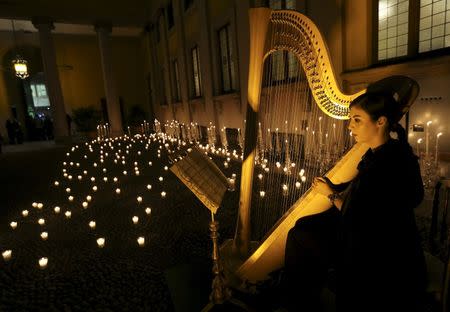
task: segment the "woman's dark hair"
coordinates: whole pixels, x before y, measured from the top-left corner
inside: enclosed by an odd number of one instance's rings
[[[389,131],[397,133],[398,140],[404,143],[407,143],[406,130],[398,123],[403,115],[398,103],[390,93],[372,93],[368,92],[359,96],[352,101],[350,105],[350,108],[355,106],[359,107],[363,110],[370,116],[373,121],[377,121],[379,117],[383,116],[387,118],[388,126]]]

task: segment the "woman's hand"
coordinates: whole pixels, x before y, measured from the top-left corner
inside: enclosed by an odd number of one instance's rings
[[[314,189],[319,193],[327,197],[331,194],[333,193],[333,191],[324,178],[320,177],[315,177],[313,181],[312,186],[316,188]]]

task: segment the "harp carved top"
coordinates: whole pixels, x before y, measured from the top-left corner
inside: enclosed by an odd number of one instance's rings
[[[348,95],[344,94],[339,88],[330,58],[327,46],[320,32],[315,24],[306,16],[298,12],[287,10],[277,10],[271,12],[269,23],[270,40],[266,39],[266,45],[265,58],[274,50],[287,50],[295,55],[301,63],[306,75],[311,91],[316,102],[323,112],[331,117],[338,119],[349,119],[349,106],[352,100],[367,90],[362,90],[356,94]]]

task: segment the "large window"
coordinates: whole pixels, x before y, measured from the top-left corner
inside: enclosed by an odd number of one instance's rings
[[[440,0],[439,1],[433,0],[421,0],[420,3],[419,40],[419,52],[424,52],[438,49],[446,47],[450,47],[450,0]]]
[[[291,10],[295,9],[295,0],[269,0],[268,2],[268,6],[273,9],[291,9]]]
[[[199,51],[197,46],[195,46],[191,51],[192,60],[193,72],[193,79],[194,83],[193,87],[193,93],[194,97],[198,97],[202,96],[201,77],[200,70]]]
[[[377,13],[377,60],[381,61],[401,57],[410,56],[434,50],[450,47],[450,0],[378,0]]]
[[[180,82],[178,65],[178,61],[175,59],[172,64],[173,72],[174,87],[172,88],[174,89],[173,93],[173,97],[175,102],[179,102],[181,99],[181,93]]]
[[[227,25],[221,28],[218,33],[219,40],[220,54],[220,59],[222,78],[222,92],[228,92],[236,90],[236,80],[234,59],[232,41],[230,27],[229,23]]]
[[[295,55],[287,51],[279,50],[274,52],[270,55],[267,63],[265,63],[269,65],[265,68],[265,72],[269,74],[269,81],[273,83],[277,83],[288,82],[298,77],[299,64]]]

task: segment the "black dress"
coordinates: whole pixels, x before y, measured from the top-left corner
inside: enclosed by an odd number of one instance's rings
[[[415,223],[414,208],[423,200],[423,187],[418,162],[409,145],[401,143],[396,140],[391,140],[374,150],[369,149],[358,165],[358,174],[349,185],[332,185],[337,192],[346,187],[346,193],[341,211],[334,207],[323,213],[299,219],[294,227],[289,232],[286,244],[285,262],[287,306],[290,311],[318,311],[320,307],[320,292],[330,267],[334,267],[337,275],[336,298],[338,311],[421,311],[421,301],[424,295],[426,271],[424,257],[417,228]]]
[[[384,311],[399,309],[403,311],[420,311],[420,305],[426,282],[426,268],[419,235],[415,221],[414,208],[419,205],[423,198],[423,185],[417,158],[413,153],[410,146],[395,140],[390,140],[373,151],[369,149],[358,166],[358,174],[351,184],[341,210],[341,223],[339,227],[339,250],[337,256],[337,271],[338,275],[337,302],[339,310]]]

